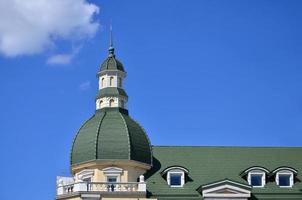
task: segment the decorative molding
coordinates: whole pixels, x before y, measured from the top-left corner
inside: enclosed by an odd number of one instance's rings
[[[171,170],[180,170],[186,173],[189,173],[189,170],[183,167],[179,166],[171,166],[169,167],[162,171],[164,172],[162,172],[163,174]]]
[[[218,198],[222,200],[225,198],[228,199],[228,198],[232,198],[246,200],[251,197],[251,193],[250,188],[249,188],[245,185],[235,182],[228,180],[223,180],[225,181],[221,181],[207,185],[202,187],[202,194],[205,200],[208,200]],[[246,187],[246,189],[245,190],[242,186]]]
[[[123,169],[116,167],[109,167],[102,169],[102,172],[105,174],[122,174],[123,173]]]
[[[79,180],[83,180],[88,178],[92,178],[93,177],[95,172],[94,171],[93,169],[85,169],[81,171],[76,174],[77,179]]]
[[[279,167],[271,172],[274,174],[280,171],[290,171],[295,174],[296,174],[299,172],[293,168],[289,167]]]

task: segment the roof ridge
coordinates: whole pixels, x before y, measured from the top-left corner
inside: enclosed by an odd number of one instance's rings
[[[98,159],[98,144],[100,132],[100,130],[103,120],[105,117],[107,113],[105,112],[104,112],[102,117],[99,123],[97,130],[96,136],[95,149],[95,159]]]
[[[134,122],[135,123],[142,129],[144,134],[146,137],[150,148],[151,158],[151,166],[153,166],[153,150],[152,146],[151,141],[146,131],[143,126],[140,125],[135,119],[131,118]],[[131,117],[129,116],[128,116],[129,118]]]
[[[74,145],[75,142],[78,135],[80,131],[85,125],[86,123],[92,119],[95,115],[96,114],[93,115],[88,119],[84,122],[78,130],[76,135],[74,137],[72,143],[72,145],[70,153],[70,165],[72,166],[73,165],[72,160],[73,156],[72,156]]]
[[[128,141],[129,156],[129,160],[131,160],[131,145],[129,133],[129,129],[127,124],[122,114],[122,113],[119,112],[121,118],[122,118],[124,125],[126,129]]]

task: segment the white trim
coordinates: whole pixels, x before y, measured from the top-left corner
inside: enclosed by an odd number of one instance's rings
[[[169,186],[170,184],[170,187],[183,187],[183,186],[185,183],[185,175],[184,171],[183,171],[179,169],[174,169],[167,172],[167,182]],[[181,184],[179,185],[171,185],[171,174],[175,174],[180,175],[181,180]]]
[[[269,170],[265,169],[267,168],[262,167],[254,166],[256,167],[252,167],[245,170],[244,173],[247,173],[251,171],[258,170],[264,171],[265,173],[269,173]]]
[[[229,185],[227,184],[228,182],[231,183],[245,187],[247,187],[251,188],[251,187],[244,184],[243,184],[229,180],[223,180],[221,181],[220,181],[206,185],[202,186],[202,188],[205,188],[210,187],[214,185],[220,184],[221,183],[225,183],[225,185]]]
[[[95,173],[93,169],[85,169],[81,171],[76,174],[77,179],[83,181],[85,179],[91,178],[91,182],[94,175],[94,173]]]
[[[280,167],[276,169],[271,173],[276,173],[280,171],[289,171],[296,174],[298,173],[295,169],[288,167]]]
[[[106,178],[106,181],[108,181],[108,178],[112,177],[116,177],[117,181],[117,182],[121,182],[121,176],[123,172],[123,169],[116,167],[108,167],[103,169],[102,170],[102,171],[104,174]]]
[[[226,184],[212,188],[202,190],[202,194],[204,198],[210,198],[208,197],[219,198],[223,197],[226,198],[242,198],[246,199],[250,197],[251,196],[251,192],[248,190],[244,189],[234,186],[230,185],[226,183]],[[233,193],[221,193],[221,190],[231,190],[235,192]],[[215,184],[217,184],[216,182]]]
[[[170,167],[164,170],[163,172],[165,173],[172,170],[180,170],[186,173],[190,172],[186,169],[182,167],[178,166],[172,166],[174,167]]]
[[[275,181],[278,186],[282,188],[291,188],[294,184],[294,173],[292,171],[286,170],[282,170],[277,172],[275,177]],[[290,181],[290,185],[288,186],[280,186],[279,183],[279,176],[282,175],[288,175],[290,176],[290,180],[288,181]]]
[[[102,169],[102,170],[104,174],[106,174],[110,173],[111,174],[122,174],[123,170],[123,169],[116,167],[109,167]]]
[[[247,180],[250,186],[251,185],[252,187],[259,188],[263,188],[265,186],[266,182],[266,173],[264,171],[260,170],[252,170],[248,172]],[[260,175],[262,176],[261,183],[263,183],[259,186],[253,186],[251,182],[251,176],[254,175]]]

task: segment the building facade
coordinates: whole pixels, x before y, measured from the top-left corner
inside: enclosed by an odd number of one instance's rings
[[[127,107],[128,96],[122,85],[127,74],[121,62],[117,60],[112,43],[110,42],[109,54],[107,59],[102,63],[97,74],[99,81],[99,90],[95,101],[96,105],[96,113],[81,126],[73,141],[70,160],[72,177],[57,177],[56,200],[142,200],[146,199],[161,200],[272,200],[302,200],[302,148],[254,147],[234,147],[172,146],[152,146],[150,140],[141,125],[130,117]]]

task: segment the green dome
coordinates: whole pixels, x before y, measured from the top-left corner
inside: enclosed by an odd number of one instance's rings
[[[114,55],[110,56],[101,64],[101,66],[100,71],[109,70],[119,70],[125,72],[124,69],[124,68],[121,62],[116,59]]]
[[[102,108],[104,109],[97,110],[95,114],[82,125],[75,138],[73,143],[71,155],[71,165],[74,165],[91,161],[100,160],[131,160],[141,162],[152,166],[152,155],[150,142],[144,130],[139,124],[129,117],[127,110],[119,108]]]

